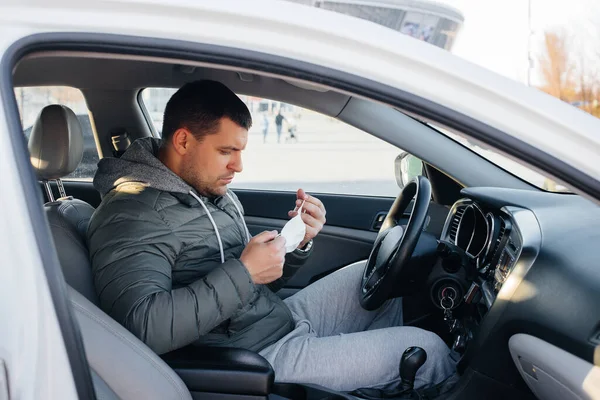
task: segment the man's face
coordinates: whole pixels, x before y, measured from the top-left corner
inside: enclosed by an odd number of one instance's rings
[[[216,197],[225,195],[227,191],[227,185],[233,180],[235,173],[241,172],[243,168],[241,153],[245,148],[248,140],[248,131],[227,118],[222,118],[217,133],[204,136],[200,141],[194,138],[190,139],[190,147],[183,158],[182,178],[202,195],[210,197]]]

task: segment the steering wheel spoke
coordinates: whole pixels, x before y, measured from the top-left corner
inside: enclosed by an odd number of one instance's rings
[[[361,284],[360,297],[361,306],[369,311],[379,308],[392,294],[396,285],[394,283],[404,279],[408,279],[406,266],[410,259],[421,234],[428,212],[431,195],[431,187],[427,177],[419,176],[405,186],[388,212],[365,267]],[[414,206],[405,229],[398,224],[411,201],[414,196]]]

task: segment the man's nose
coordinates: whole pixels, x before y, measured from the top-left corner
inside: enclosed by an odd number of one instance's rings
[[[241,154],[238,153],[234,158],[230,164],[230,169],[237,173],[238,173],[242,172],[243,168],[243,164]]]

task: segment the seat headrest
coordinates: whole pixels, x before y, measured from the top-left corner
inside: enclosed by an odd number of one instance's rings
[[[49,180],[58,179],[70,174],[75,170],[81,161],[83,153],[83,139],[82,128],[74,112],[68,107],[56,104],[47,106],[40,112],[32,129],[28,145],[32,164],[39,180]]]

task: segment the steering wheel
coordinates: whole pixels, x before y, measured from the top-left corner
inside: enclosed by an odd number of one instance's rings
[[[378,308],[390,297],[398,283],[410,279],[409,272],[407,267],[424,226],[428,213],[431,195],[431,186],[429,180],[423,176],[417,176],[404,187],[392,205],[380,229],[376,240],[365,267],[360,288],[360,305],[367,310],[374,310]],[[409,218],[408,223],[404,228],[398,224],[414,196],[415,199],[413,209]]]

